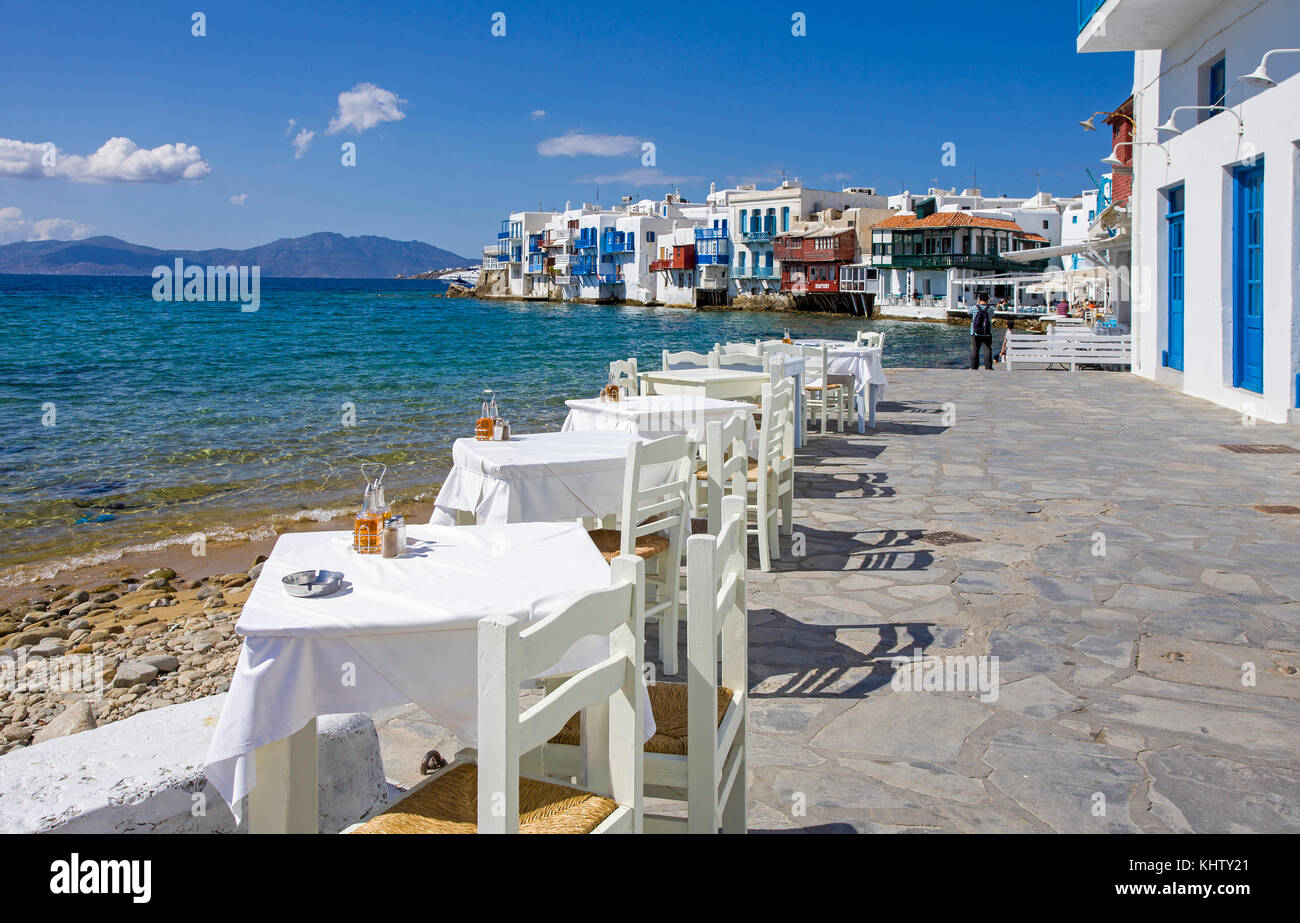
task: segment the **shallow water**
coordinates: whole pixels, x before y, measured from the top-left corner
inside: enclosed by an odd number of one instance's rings
[[[124,550],[188,543],[200,532],[209,542],[267,536],[288,519],[329,519],[359,504],[363,460],[388,463],[389,500],[397,506],[433,496],[449,464],[452,439],[470,434],[484,387],[498,389],[501,411],[517,432],[558,429],[565,415],[564,399],[595,395],[612,359],[637,356],[643,368],[658,367],[662,348],[707,350],[716,342],[793,335],[852,338],[857,329],[886,330],[885,366],[961,367],[969,343],[964,327],[812,315],[447,299],[441,282],[410,280],[263,280],[260,311],[241,312],[237,303],[156,303],[148,277],[0,276],[0,493],[0,585],[21,584],[71,566],[113,559]],[[344,421],[347,403],[355,404],[355,422]]]

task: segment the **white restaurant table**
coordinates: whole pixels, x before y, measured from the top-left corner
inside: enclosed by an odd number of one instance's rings
[[[650,371],[639,373],[643,395],[666,394],[692,394],[712,398],[737,400],[761,394],[763,386],[770,382],[770,375],[764,372],[735,369],[692,369]],[[805,360],[800,357],[784,356],[784,375],[795,379],[796,420],[795,447],[800,449],[804,445],[803,410],[803,388],[802,383]],[[755,356],[756,363],[764,363],[764,359]]]
[[[864,432],[867,425],[875,427],[876,399],[884,396],[887,383],[882,363],[883,348],[860,346],[850,341],[822,339],[795,340],[796,345],[817,348],[825,346],[828,350],[827,361],[828,366],[827,375],[852,375],[856,382],[855,394],[858,410],[858,431]],[[820,385],[820,377],[806,382],[810,386]]]
[[[714,421],[725,422],[736,412],[745,412],[748,418],[749,439],[751,446],[757,446],[757,432],[752,416],[759,408],[751,403],[682,395],[653,395],[649,396],[628,396],[619,401],[604,402],[599,399],[577,399],[565,401],[570,410],[562,427],[563,431],[614,431],[628,433],[650,440],[683,433],[699,443],[703,441],[707,423]]]
[[[507,442],[457,439],[453,446],[453,467],[436,498],[431,524],[455,525],[458,512],[472,513],[478,524],[573,521],[581,517],[600,517],[617,512],[621,503],[628,446],[639,438],[627,432],[572,431],[556,433],[516,434]]]
[[[477,620],[490,615],[507,615],[528,623],[547,617],[578,593],[609,586],[610,569],[584,530],[574,523],[525,523],[500,526],[408,526],[409,554],[395,560],[352,552],[350,532],[308,532],[280,535],[235,627],[245,641],[206,761],[206,775],[234,811],[246,793],[252,829],[316,830],[316,716],[356,712],[414,702],[469,745],[474,743],[477,727]],[[333,569],[345,574],[342,590],[313,600],[290,597],[280,583],[285,574],[306,569]],[[607,640],[591,637],[577,643],[548,672],[557,674],[585,668],[608,656]],[[646,707],[647,740],[654,721]]]

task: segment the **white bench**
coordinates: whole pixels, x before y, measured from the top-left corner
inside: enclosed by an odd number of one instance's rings
[[[1067,364],[1072,372],[1079,364],[1096,365],[1118,365],[1132,368],[1132,335],[1099,335],[1089,331],[1042,334],[1009,334],[1005,366],[1008,371],[1017,363]]]

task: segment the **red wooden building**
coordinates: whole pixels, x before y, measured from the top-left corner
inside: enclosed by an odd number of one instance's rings
[[[673,245],[671,256],[665,254],[664,258],[651,261],[649,267],[651,272],[678,270],[694,270],[696,263],[696,252],[694,244]]]
[[[774,255],[781,263],[781,291],[819,293],[838,293],[839,287],[840,267],[854,262],[856,257],[856,231],[852,228],[841,229],[824,228],[815,230],[785,234],[774,238]]]

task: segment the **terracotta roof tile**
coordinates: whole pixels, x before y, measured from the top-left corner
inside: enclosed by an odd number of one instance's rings
[[[961,211],[950,211],[946,212],[936,212],[923,219],[917,219],[914,214],[908,213],[895,216],[873,225],[873,229],[904,229],[908,230],[956,227],[975,227],[1000,230],[1006,230],[1024,233],[1023,229],[1013,221],[975,216]]]

